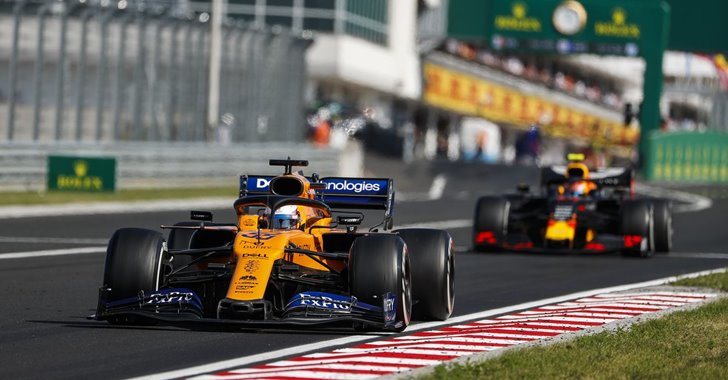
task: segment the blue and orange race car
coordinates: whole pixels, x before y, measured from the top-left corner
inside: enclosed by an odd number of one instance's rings
[[[568,166],[542,168],[540,192],[533,194],[527,186],[519,186],[519,193],[500,196],[481,197],[477,203],[474,220],[473,245],[475,250],[486,251],[588,252],[619,251],[626,255],[648,257],[655,252],[668,252],[671,246],[672,232],[671,204],[665,199],[639,199],[634,196],[634,174],[632,170],[621,168],[609,168],[592,173],[584,163],[584,155],[570,153]]]
[[[425,320],[446,320],[454,307],[454,270],[453,241],[446,231],[431,229],[392,229],[394,191],[391,179],[305,176],[292,170],[293,166],[307,166],[307,160],[270,160],[271,165],[285,167],[284,174],[276,176],[241,176],[239,197],[233,204],[238,220],[231,224],[213,223],[211,212],[191,211],[191,221],[161,227],[171,229],[168,240],[158,231],[125,227],[115,232],[109,242],[103,282],[94,319],[119,324],[130,324],[154,322],[184,326],[202,323],[250,327],[330,325],[400,332],[415,318]],[[384,210],[383,220],[367,230],[358,230],[366,214],[355,210]]]

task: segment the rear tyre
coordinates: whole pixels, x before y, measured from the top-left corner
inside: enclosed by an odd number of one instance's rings
[[[507,227],[510,205],[509,200],[499,197],[493,197],[489,196],[480,198],[477,203],[474,221],[473,246],[475,251],[482,251],[491,252],[500,250],[503,241],[507,233]]]
[[[376,306],[383,306],[382,296],[387,293],[393,293],[395,297],[396,321],[403,323],[396,331],[403,331],[410,322],[412,309],[411,280],[410,260],[405,243],[399,236],[392,234],[382,234],[364,236],[356,239],[352,245],[349,256],[349,278],[351,294],[363,302]]]
[[[165,253],[165,243],[161,234],[150,230],[134,228],[124,228],[116,231],[113,235],[108,244],[103,283],[105,288],[110,288],[107,301],[114,301],[137,296],[141,292],[148,293],[158,290],[162,280],[163,257]],[[136,321],[128,319],[123,320],[116,318],[109,321],[113,323],[128,323],[132,324]]]
[[[672,236],[673,232],[672,227],[672,209],[671,204],[668,200],[652,200],[654,224],[654,250],[658,253],[667,253],[671,250],[672,244]]]
[[[412,296],[414,301],[413,310],[413,318],[417,320],[445,320],[452,314],[454,303],[454,266],[453,243],[451,236],[446,231],[433,229],[405,229],[395,231],[406,243],[411,264]]]
[[[652,204],[647,201],[630,201],[623,204],[621,212],[621,232],[624,237],[637,236],[641,237],[641,241],[633,247],[627,247],[622,250],[622,254],[627,256],[648,257],[652,256],[654,248],[654,235],[653,212]]]

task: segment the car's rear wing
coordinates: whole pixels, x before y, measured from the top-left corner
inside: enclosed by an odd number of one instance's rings
[[[634,178],[634,171],[630,168],[605,168],[589,172],[589,180],[595,183],[598,187],[603,188],[607,187],[616,188],[630,189]],[[541,169],[541,185],[547,187],[562,184],[568,182],[568,178],[566,175],[567,166],[549,166]]]
[[[391,220],[394,202],[394,193],[393,180],[388,178],[364,178],[342,177],[324,177],[316,181],[314,177],[306,177],[312,184],[321,183],[325,185],[323,189],[317,190],[316,195],[317,199],[324,202],[333,209],[368,209],[385,211],[385,220]],[[276,176],[260,175],[245,175],[240,177],[240,196],[253,195],[267,195],[271,194],[269,186],[271,180]]]

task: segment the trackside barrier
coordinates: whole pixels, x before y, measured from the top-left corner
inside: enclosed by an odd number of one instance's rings
[[[275,173],[279,170],[268,166],[268,159],[290,157],[309,160],[309,167],[303,169],[307,175],[315,171],[322,176],[361,176],[362,154],[359,146],[352,142],[343,151],[330,148],[318,149],[302,143],[276,143],[238,144],[226,146],[200,143],[168,144],[158,143],[123,143],[103,144],[53,143],[45,145],[17,144],[0,144],[0,191],[45,190],[47,169],[47,155],[56,155],[91,157],[115,157],[117,162],[117,189],[228,186],[237,187],[239,174],[248,173]]]
[[[657,132],[650,137],[653,145],[652,155],[648,164],[648,179],[652,180],[678,182],[728,183],[728,134],[715,132],[703,133],[690,132],[662,133]]]

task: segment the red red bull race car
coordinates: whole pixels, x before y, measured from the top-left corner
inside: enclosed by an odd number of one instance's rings
[[[662,199],[635,198],[633,188],[635,175],[630,168],[608,168],[593,172],[583,163],[584,157],[579,154],[570,154],[568,166],[542,168],[540,191],[534,194],[527,186],[520,186],[517,194],[481,197],[477,203],[474,220],[473,246],[476,251],[520,251],[593,253],[598,252],[620,252],[630,256],[649,257],[655,252],[668,252],[671,247],[672,231],[671,206],[669,201]]]

